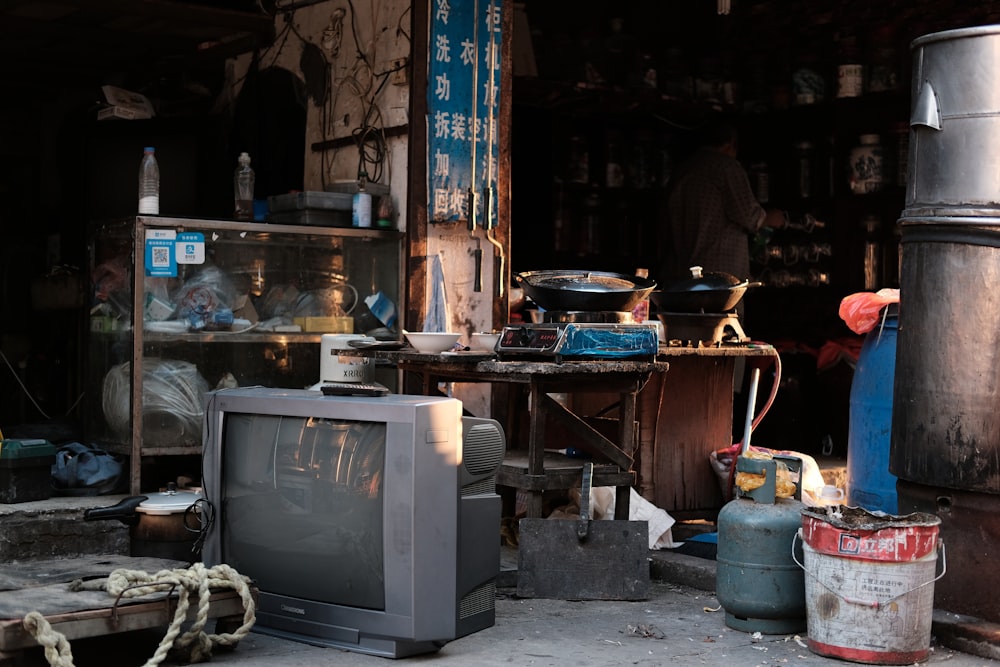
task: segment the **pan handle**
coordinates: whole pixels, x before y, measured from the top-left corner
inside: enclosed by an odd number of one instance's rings
[[[84,511],[83,518],[86,521],[97,520],[118,520],[122,523],[129,526],[133,526],[137,524],[140,518],[136,510],[142,502],[148,500],[148,496],[134,496],[123,499],[115,505],[101,508],[89,508]]]

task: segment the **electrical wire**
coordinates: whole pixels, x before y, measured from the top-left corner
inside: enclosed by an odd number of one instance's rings
[[[0,349],[0,357],[8,368],[24,394],[44,419],[49,420],[53,420],[38,403],[33,396],[30,391],[23,382],[5,354]],[[67,409],[63,416],[66,417],[79,405],[85,394],[81,392],[76,399]]]
[[[357,61],[350,75],[344,77],[341,84],[351,90],[361,105],[363,114],[361,123],[351,132],[358,149],[358,175],[365,172],[371,182],[380,182],[388,164],[389,156],[384,128],[384,118],[377,99],[394,73],[406,67],[405,63],[394,66],[383,72],[376,72],[374,67],[375,55],[366,51],[362,43],[357,22],[357,14],[353,0],[348,0],[351,33],[357,49]],[[411,10],[407,6],[396,21],[396,37],[402,35],[409,42],[409,36],[401,27],[402,18]],[[372,12],[372,33],[377,34],[378,17],[377,12]]]
[[[166,435],[179,438],[200,438],[203,416],[202,399],[210,387],[191,362],[150,358],[144,360],[142,410],[144,417],[156,415],[169,415],[174,418],[179,432]],[[106,421],[114,432],[123,435],[130,433],[131,411],[131,362],[125,362],[110,369],[103,381],[102,405]]]
[[[356,48],[356,61],[350,72],[338,81],[339,87],[352,93],[361,105],[362,121],[350,132],[358,151],[358,176],[365,171],[370,182],[379,183],[391,167],[383,115],[376,101],[394,72],[405,68],[407,63],[397,64],[383,72],[375,72],[374,44],[368,45],[362,42],[354,0],[346,0],[350,11],[350,29]],[[274,67],[285,50],[290,36],[294,35],[304,44],[315,44],[312,40],[306,38],[295,23],[296,11],[317,2],[292,2],[274,3],[273,16],[281,15],[284,22],[271,45],[259,54],[260,60],[270,60],[268,67]],[[321,141],[329,141],[336,97],[331,91],[319,106],[320,114]],[[411,41],[410,35],[403,27],[403,20],[412,9],[407,5],[395,21],[395,37]],[[322,187],[326,189],[328,172],[332,167],[331,157],[323,150],[320,167]],[[371,19],[371,35],[379,35],[378,4],[372,6]]]

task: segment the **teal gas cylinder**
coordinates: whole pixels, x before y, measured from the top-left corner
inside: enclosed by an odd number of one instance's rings
[[[725,624],[739,631],[781,634],[805,631],[807,626],[804,572],[795,560],[802,563],[801,542],[795,538],[802,524],[801,480],[797,479],[794,498],[780,498],[776,496],[778,461],[784,463],[797,477],[801,477],[801,461],[798,457],[778,456],[768,460],[738,456],[736,464],[737,472],[765,474],[765,484],[747,493],[736,487],[736,497],[722,508],[717,519],[718,535],[716,595],[726,614]],[[794,557],[793,548],[798,552]]]
[[[851,385],[847,458],[847,504],[871,511],[880,511],[894,515],[898,512],[896,477],[889,471],[896,347],[898,324],[898,304],[890,304],[883,309],[884,318],[877,327],[867,333],[861,349]]]

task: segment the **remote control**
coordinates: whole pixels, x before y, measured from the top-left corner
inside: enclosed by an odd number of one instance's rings
[[[325,383],[320,387],[323,394],[329,396],[384,396],[390,393],[388,388],[378,383],[361,383],[339,382],[332,382],[330,383]]]

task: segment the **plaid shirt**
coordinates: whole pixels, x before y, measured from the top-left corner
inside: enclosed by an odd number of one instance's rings
[[[763,223],[766,213],[754,197],[747,174],[738,160],[715,150],[700,149],[672,175],[666,203],[666,228],[661,230],[660,253],[663,263],[658,277],[662,282],[690,277],[689,267],[699,265],[706,271],[719,271],[729,273],[741,279],[750,278],[749,239]]]

